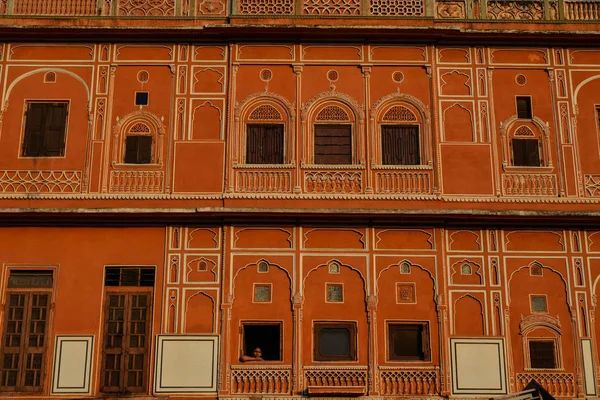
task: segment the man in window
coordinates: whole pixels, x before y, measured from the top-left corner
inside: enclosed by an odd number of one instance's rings
[[[262,357],[262,353],[261,348],[257,347],[253,350],[253,354],[254,355],[250,356],[244,354],[240,357],[240,361],[244,362],[253,361],[264,361]]]

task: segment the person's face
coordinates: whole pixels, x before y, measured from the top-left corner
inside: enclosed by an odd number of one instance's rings
[[[253,356],[256,357],[262,357],[262,352],[260,348],[255,348],[253,352]]]

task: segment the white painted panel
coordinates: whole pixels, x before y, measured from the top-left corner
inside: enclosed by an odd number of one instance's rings
[[[458,394],[506,394],[505,354],[504,343],[502,339],[451,339],[452,359],[452,381],[453,393]]]
[[[582,350],[583,366],[585,381],[585,385],[586,395],[596,395],[595,384],[594,370],[593,363],[592,344],[590,339],[581,339]]]
[[[53,376],[53,384],[52,393],[90,393],[90,381],[92,362],[93,336],[60,336],[56,336]]]
[[[216,392],[217,388],[218,344],[218,336],[212,335],[159,335],[157,342],[157,351],[155,377],[155,393],[197,393]]]

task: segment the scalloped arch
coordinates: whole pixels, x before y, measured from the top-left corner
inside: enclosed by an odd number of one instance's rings
[[[371,113],[371,119],[381,120],[383,112],[388,110],[388,108],[397,105],[402,105],[402,103],[407,103],[416,109],[419,113],[422,120],[429,120],[430,116],[429,108],[419,99],[411,95],[396,92],[388,94],[382,97],[377,101],[373,105],[370,109]]]
[[[301,118],[304,122],[309,116],[311,116],[321,103],[330,100],[336,100],[344,104],[351,109],[355,116],[360,120],[364,120],[364,106],[360,105],[354,98],[346,94],[334,90],[330,91],[322,92],[313,97],[306,103],[302,105],[301,112]]]
[[[293,301],[293,297],[294,295],[292,283],[293,281],[289,271],[277,264],[269,262],[266,258],[261,258],[255,262],[247,264],[241,268],[237,270],[231,281],[231,290],[230,294],[233,302],[235,299],[235,291],[236,281],[240,273],[245,270],[251,267],[257,267],[258,269],[258,265],[262,262],[266,262],[270,267],[275,267],[285,273],[288,279],[289,283],[290,297],[290,301]]]
[[[264,91],[266,92],[257,92],[248,96],[239,103],[236,102],[234,113],[235,118],[238,119],[247,113],[261,102],[274,102],[284,109],[287,114],[292,120],[295,119],[295,103],[291,103],[288,99],[283,96],[273,92]]]

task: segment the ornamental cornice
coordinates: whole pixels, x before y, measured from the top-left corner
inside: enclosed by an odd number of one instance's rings
[[[521,320],[519,324],[520,333],[524,334],[531,330],[539,327],[543,327],[548,328],[555,331],[560,334],[561,332],[561,325],[557,315],[556,318],[546,314],[533,314],[526,317],[521,316]]]

